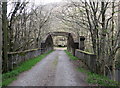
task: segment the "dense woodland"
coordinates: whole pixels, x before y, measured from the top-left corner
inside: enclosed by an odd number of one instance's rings
[[[60,31],[74,32],[76,35],[81,36],[85,36],[86,40],[85,41],[85,51],[93,53],[98,56],[97,57],[97,66],[101,69],[98,74],[102,74],[107,75],[105,74],[106,69],[111,73],[113,81],[115,78],[115,70],[116,68],[120,68],[120,33],[120,2],[113,0],[113,2],[105,2],[101,0],[101,1],[97,2],[93,2],[93,0],[88,0],[84,2],[83,0],[80,0],[76,2],[74,0],[70,0],[66,2],[58,3],[52,5],[46,4],[48,5],[42,5],[37,6],[33,3],[26,1],[23,2],[18,0],[17,2],[11,2],[8,0],[8,2],[1,2],[0,4],[2,8],[2,9],[0,13],[0,19],[2,23],[2,25],[0,22],[0,27],[2,26],[2,30],[0,30],[0,48],[3,52],[2,58],[3,62],[3,71],[7,73],[7,67],[8,53],[11,52],[17,52],[31,49],[40,48],[42,39],[43,39],[45,35],[49,32],[61,30]],[[10,5],[12,7],[8,14],[8,9],[6,8]]]

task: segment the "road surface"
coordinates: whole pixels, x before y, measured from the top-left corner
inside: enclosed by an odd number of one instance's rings
[[[86,78],[84,74],[76,70],[75,66],[72,64],[69,58],[63,50],[60,50],[58,49],[54,51],[43,59],[43,60],[39,62],[31,69],[20,74],[17,78],[18,79],[14,81],[8,86],[89,86],[89,84],[85,81],[85,77]]]

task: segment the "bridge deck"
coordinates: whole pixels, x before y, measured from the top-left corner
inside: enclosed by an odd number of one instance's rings
[[[43,61],[37,63],[33,68],[28,71],[21,73],[14,82],[9,85],[10,86],[88,86],[88,85],[85,81],[85,75],[82,73],[77,71],[74,65],[71,63],[69,58],[63,50],[56,50],[50,54],[42,60]]]

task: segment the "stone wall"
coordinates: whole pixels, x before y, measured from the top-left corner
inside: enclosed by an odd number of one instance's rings
[[[92,72],[96,72],[96,55],[95,55],[91,53],[86,52],[78,49],[76,49],[75,52],[75,56],[81,59],[88,67]]]
[[[29,59],[39,56],[41,53],[41,49],[31,49],[33,50],[28,50],[21,52],[14,52],[8,53],[8,57],[9,61],[8,59],[8,64],[9,70],[11,70],[15,67],[16,67],[21,63]]]
[[[120,69],[116,69],[116,78],[115,76],[116,81],[120,82]]]
[[[74,56],[74,40],[71,34],[69,32],[67,42],[67,50],[73,54]]]

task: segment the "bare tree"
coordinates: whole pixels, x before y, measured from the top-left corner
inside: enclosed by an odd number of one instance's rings
[[[7,25],[7,2],[2,2],[2,23],[3,37],[3,71],[6,72],[8,71],[8,64],[7,66],[8,56],[7,54],[8,50],[8,38]]]
[[[2,11],[1,13],[2,9],[1,2],[0,0],[0,75],[2,72]],[[1,78],[0,80],[1,82]]]
[[[0,37],[1,35],[2,37],[2,30],[3,30],[3,68],[3,72],[7,72],[8,70],[7,63],[8,65],[8,53],[11,52],[22,51],[30,49],[39,48],[40,48],[41,42],[42,37],[46,34],[45,28],[48,24],[49,26],[49,22],[48,22],[50,18],[51,12],[53,8],[47,9],[47,7],[43,5],[37,6],[37,7],[33,5],[34,6],[30,8],[32,9],[28,9],[28,6],[30,6],[30,3],[28,2],[23,1],[23,3],[21,0],[17,0],[17,2],[11,2],[11,4],[9,5],[13,6],[13,7],[10,12],[9,14],[8,12],[8,18],[7,15],[7,2],[2,2],[2,29],[1,31],[0,29]],[[2,39],[1,38],[0,40],[0,45],[1,47],[2,41]],[[0,47],[0,48],[1,50],[2,48]],[[1,55],[1,51],[0,53]]]
[[[9,51],[13,52],[11,51],[13,51],[13,47],[14,41],[13,42],[14,34],[13,36],[14,31],[13,30],[13,26],[15,21],[16,15],[18,12],[18,10],[21,14],[23,10],[28,2],[22,1],[24,2],[20,2],[20,0],[16,1],[18,2],[15,2],[14,6],[15,6],[12,12],[10,12],[9,17],[9,22],[8,26],[9,34]]]
[[[13,52],[26,50],[28,49],[39,48],[41,43],[41,39],[45,33],[45,30],[47,30],[43,27],[46,27],[50,18],[51,12],[53,8],[53,7],[48,9],[46,5],[34,6],[33,4],[32,6],[29,10],[28,7],[29,6],[30,6],[29,2],[21,2],[18,0],[18,2],[14,3],[13,2],[14,9],[12,10],[11,11],[8,16],[9,23],[8,27],[9,33],[8,31],[9,37],[9,52]]]
[[[119,31],[120,29],[116,29],[117,25],[115,24],[116,18],[117,20],[116,15],[119,12],[116,10],[118,7],[118,3],[115,3],[115,0],[112,1],[114,2],[106,2],[102,1],[98,2],[95,2],[91,0],[88,0],[84,2],[82,2],[82,0],[79,1],[81,2],[75,2],[73,1],[67,5],[66,4],[66,8],[62,13],[62,17],[61,14],[59,18],[63,20],[64,23],[70,26],[75,30],[73,31],[78,31],[79,34],[81,32],[80,28],[83,28],[84,31],[89,30],[88,35],[90,32],[90,37],[92,38],[89,38],[92,43],[94,54],[98,55],[97,56],[98,73],[100,73],[106,75],[106,69],[108,69],[112,76],[113,80],[115,79],[115,55],[117,51],[120,47],[119,46],[119,39],[120,33]],[[76,27],[76,23],[78,25],[80,26]],[[75,25],[73,25],[74,23]],[[110,70],[111,69],[113,70]]]

